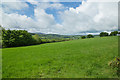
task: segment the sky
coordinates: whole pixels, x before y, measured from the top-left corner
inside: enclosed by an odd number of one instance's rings
[[[27,30],[28,32],[35,33],[57,34],[66,35],[71,35],[90,34],[98,34],[101,32],[109,32],[113,31],[118,30],[118,3],[116,2],[90,2],[89,0],[85,0],[78,2],[38,2],[36,1],[32,2],[29,0],[22,2],[4,2],[1,4],[0,5],[2,5],[0,11],[1,9],[0,13],[3,15],[0,15],[1,20],[0,21],[0,25],[2,25],[5,29],[18,30]]]

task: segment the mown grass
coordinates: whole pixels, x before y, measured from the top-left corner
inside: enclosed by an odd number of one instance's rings
[[[78,40],[68,41],[64,42],[52,43],[43,44],[39,45],[22,47],[12,48],[6,48],[2,49],[2,63],[3,61],[2,68],[2,74],[3,78],[113,78],[117,77],[117,73],[116,75],[117,70],[115,69],[110,68],[110,66],[108,66],[108,62],[112,60],[117,56],[118,56],[118,37],[101,37],[103,38],[98,38]]]

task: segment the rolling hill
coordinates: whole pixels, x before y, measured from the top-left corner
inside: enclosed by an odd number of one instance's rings
[[[85,39],[81,40],[81,39],[69,41],[62,42],[50,43],[38,45],[22,47],[10,48],[6,48],[2,49],[2,63],[3,61],[2,68],[2,74],[3,78],[113,78],[117,77],[117,73],[116,75],[117,70],[115,69],[113,69],[107,64],[112,60],[117,56],[118,56],[118,37],[97,37],[99,38]]]

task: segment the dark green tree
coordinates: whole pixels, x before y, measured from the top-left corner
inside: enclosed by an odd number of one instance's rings
[[[5,47],[11,47],[24,46],[35,44],[35,40],[31,37],[33,36],[26,31],[24,30],[8,30],[2,29],[2,46]]]
[[[111,32],[110,35],[111,36],[117,36],[118,32],[119,31],[113,31],[115,32]]]
[[[89,34],[88,33],[87,38],[93,38],[95,37],[91,34]]]
[[[101,32],[100,35],[100,37],[108,36],[110,35],[106,32]]]
[[[82,39],[85,39],[87,37],[85,36],[81,36]]]

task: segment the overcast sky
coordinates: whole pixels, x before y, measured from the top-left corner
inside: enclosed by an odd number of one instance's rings
[[[36,2],[30,2],[30,0],[26,2],[3,2],[2,5],[2,11],[2,16],[0,14],[0,18],[2,17],[2,23],[0,20],[0,24],[7,29],[17,29],[26,30],[33,33],[37,32],[51,34],[74,34],[79,34],[88,33],[86,34],[92,33],[96,34],[103,31],[107,31],[108,32],[113,31],[118,29],[118,3],[116,2],[91,2],[88,0],[83,1],[79,2],[40,2],[34,1]]]

